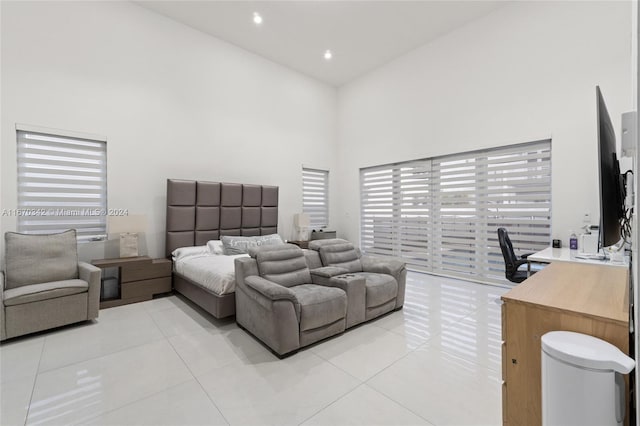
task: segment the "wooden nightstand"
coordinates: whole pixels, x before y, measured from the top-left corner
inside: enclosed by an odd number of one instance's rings
[[[102,269],[117,268],[117,277],[111,277],[103,273],[100,305],[101,309],[148,300],[152,299],[155,294],[170,292],[172,288],[171,266],[172,262],[168,259],[152,259],[146,255],[136,257],[92,260],[92,264]],[[109,280],[118,288],[112,294],[108,294],[105,285]]]

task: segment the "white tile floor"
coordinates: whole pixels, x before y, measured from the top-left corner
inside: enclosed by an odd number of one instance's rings
[[[177,296],[100,311],[99,320],[0,344],[0,425],[40,424],[153,425],[290,425],[497,425],[501,424],[500,307],[497,301],[505,289],[414,273],[408,275],[405,308],[280,360],[232,321],[218,321]]]

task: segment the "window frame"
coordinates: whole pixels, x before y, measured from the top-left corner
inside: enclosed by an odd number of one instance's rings
[[[310,228],[314,230],[326,229],[329,225],[329,170],[302,166],[302,211],[309,215],[310,223]]]
[[[82,242],[105,239],[107,231],[107,141],[104,137],[82,133],[17,124],[16,130],[17,178],[17,207],[16,211],[18,232],[30,234],[46,234],[62,232],[68,229],[76,229],[78,242]]]

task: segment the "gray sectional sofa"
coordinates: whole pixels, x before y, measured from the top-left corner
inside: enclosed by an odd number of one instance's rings
[[[291,244],[258,247],[250,250],[250,257],[235,259],[236,283],[236,321],[280,356],[291,354],[300,348],[340,333],[346,329],[401,307],[403,303],[406,274],[404,263],[394,261],[383,261],[363,256],[346,240],[324,240],[312,250],[303,250]]]

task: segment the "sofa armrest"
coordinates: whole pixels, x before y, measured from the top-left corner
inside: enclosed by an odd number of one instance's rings
[[[314,276],[325,278],[330,278],[339,275],[345,274],[349,272],[346,268],[339,267],[333,266],[327,266],[325,267],[317,268],[310,271],[313,280]]]
[[[346,327],[349,328],[365,321],[366,309],[366,278],[357,274],[346,273],[329,278],[324,278],[320,284],[323,285],[342,289],[347,295],[347,304]]]
[[[347,274],[331,277],[328,282],[329,286],[340,288],[346,292],[352,291],[355,289],[365,291],[365,287],[366,279],[363,277],[356,274]]]
[[[258,276],[250,276],[245,278],[244,283],[249,287],[256,291],[271,301],[280,300],[290,300],[295,303],[298,303],[294,293],[288,288],[270,281]]]
[[[382,259],[364,255],[360,258],[363,267],[363,271],[368,272],[380,273],[387,274],[397,277],[402,271],[405,267],[405,263],[400,261],[389,259]]]
[[[5,275],[3,271],[0,271],[0,341],[5,339],[6,337],[5,317],[4,298],[5,279]]]
[[[406,286],[406,276],[407,272],[405,263],[400,261],[383,259],[367,256],[362,256],[361,260],[363,267],[363,271],[368,272],[380,273],[392,275],[396,279],[398,286],[398,293],[397,293],[395,309],[399,309],[403,306],[404,302]]]
[[[79,279],[86,281],[89,286],[88,290],[87,319],[89,320],[97,318],[99,314],[101,279],[101,269],[95,266],[85,262],[78,262],[78,267]]]

